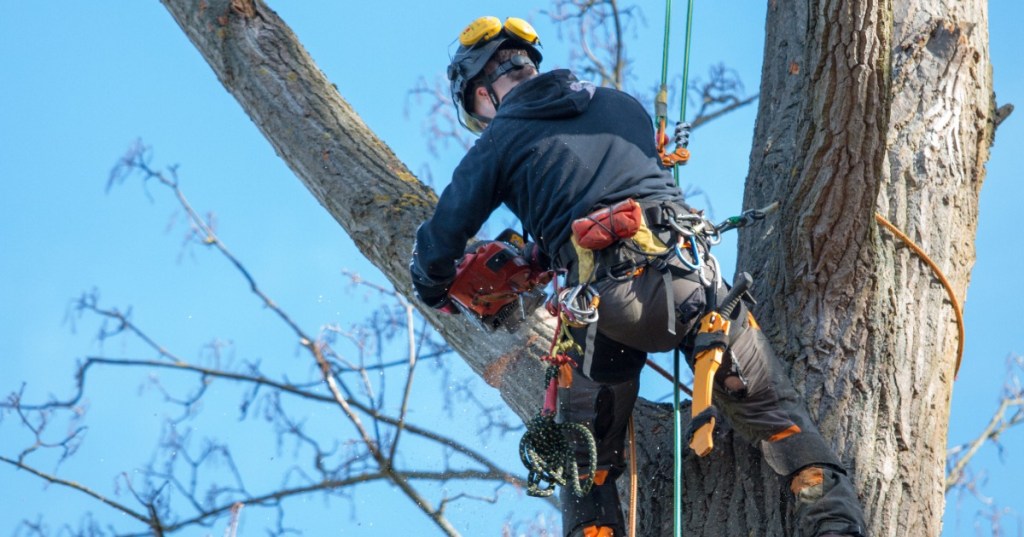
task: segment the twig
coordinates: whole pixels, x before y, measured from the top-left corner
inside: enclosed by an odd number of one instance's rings
[[[947,492],[962,481],[964,474],[964,469],[986,441],[995,440],[1008,429],[1024,421],[1024,398],[1011,398],[1002,399],[999,407],[982,433],[972,441],[953,448],[949,450],[949,457],[955,460],[947,475],[945,488]],[[1005,418],[1007,411],[1014,407],[1018,408],[1009,419]]]
[[[414,309],[412,305],[407,302],[404,305],[406,312],[406,318],[408,338],[409,369],[406,378],[406,382],[399,414],[397,428],[394,435],[388,459],[393,464],[401,433],[405,426],[405,420],[413,382],[416,363],[417,349],[416,339],[414,327]]]
[[[1019,368],[1024,368],[1024,356],[1010,356],[1007,361],[1007,379],[999,406],[982,432],[972,441],[950,448],[947,453],[947,475],[945,489],[947,493],[954,487],[966,484],[966,470],[970,461],[975,456],[986,441],[998,442],[999,437],[1010,428],[1024,422],[1024,387],[1015,370]],[[1014,414],[1006,416],[1012,409]]]
[[[11,459],[4,456],[0,456],[0,461],[4,462],[33,474],[49,482],[73,489],[85,494],[135,519],[148,525],[151,525],[153,521],[148,517],[89,488],[76,482],[66,480],[56,476],[46,473],[27,465],[22,462]]]

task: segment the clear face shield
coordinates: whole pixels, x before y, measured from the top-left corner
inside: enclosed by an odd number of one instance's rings
[[[457,113],[457,118],[460,124],[472,133],[479,135],[486,127],[489,122],[488,119],[466,111],[466,107],[464,101],[464,95],[460,95],[458,91],[453,86],[452,97]]]
[[[462,125],[471,132],[478,135],[487,127],[488,123],[466,112],[459,106],[459,120]]]

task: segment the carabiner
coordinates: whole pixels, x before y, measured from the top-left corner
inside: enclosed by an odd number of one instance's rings
[[[691,263],[686,259],[677,243],[674,247],[674,251],[677,257],[684,266],[685,267],[690,270],[700,272],[702,267],[702,259],[699,253],[695,240],[690,239],[686,241],[690,246],[690,252],[694,258],[694,263]]]
[[[596,322],[599,318],[597,309],[600,299],[599,293],[587,284],[580,284],[575,286],[561,290],[557,298],[559,311],[567,325],[578,328]]]

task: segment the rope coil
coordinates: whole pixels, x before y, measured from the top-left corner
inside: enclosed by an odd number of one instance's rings
[[[597,464],[597,449],[593,435],[585,425],[578,423],[556,423],[554,414],[542,412],[527,424],[527,430],[520,442],[519,450],[521,461],[528,470],[526,495],[537,497],[547,497],[553,494],[555,485],[568,486],[575,496],[584,497],[589,493],[594,483]],[[581,478],[573,446],[568,439],[575,435],[586,444],[590,471],[585,478]]]

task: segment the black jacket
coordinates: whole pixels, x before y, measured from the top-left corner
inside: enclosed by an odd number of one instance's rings
[[[444,301],[448,286],[455,274],[455,262],[461,257],[468,241],[500,203],[505,203],[523,223],[525,230],[546,254],[553,257],[569,239],[571,222],[599,206],[629,198],[652,201],[671,200],[682,202],[683,196],[672,177],[659,163],[651,118],[637,100],[622,92],[577,81],[569,71],[556,69],[519,84],[506,95],[495,118],[456,168],[451,183],[442,193],[434,216],[418,228],[411,269],[414,283],[423,301],[436,306]]]

